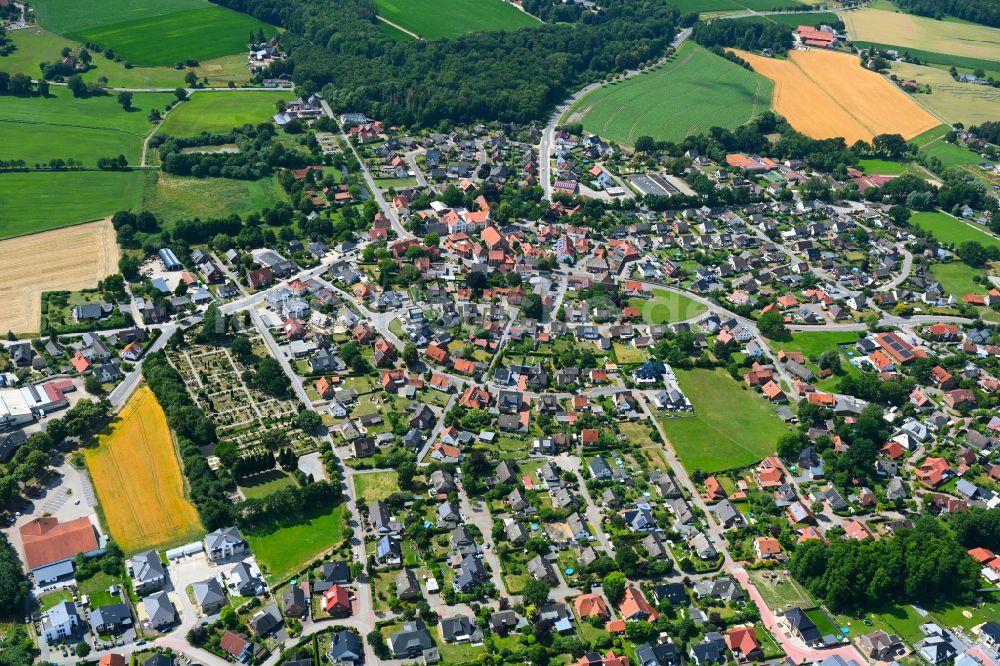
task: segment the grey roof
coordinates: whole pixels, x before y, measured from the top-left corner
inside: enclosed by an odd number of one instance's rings
[[[409,655],[414,655],[427,649],[433,648],[435,644],[423,622],[419,620],[413,620],[405,623],[399,631],[389,637],[389,644],[394,656]]]
[[[222,528],[206,534],[205,539],[206,549],[211,550],[220,549],[227,545],[237,545],[244,542],[243,538],[237,527],[228,527]]]
[[[176,614],[175,609],[166,592],[162,591],[149,595],[143,599],[143,604],[152,626],[157,627],[173,623],[176,619]]]
[[[130,561],[132,572],[132,576],[135,581],[142,583],[160,578],[165,575],[162,563],[158,553],[154,550],[150,550],[133,556]]]
[[[343,630],[333,635],[327,655],[331,662],[344,661],[361,661],[364,657],[364,649],[359,637],[351,631]]]
[[[192,585],[192,589],[196,602],[203,607],[226,601],[226,596],[220,582],[215,578],[211,578],[206,580],[197,582]]]
[[[457,615],[450,617],[442,618],[441,623],[442,636],[446,642],[454,642],[461,637],[468,636],[468,637],[479,636],[481,637],[481,633],[475,623],[467,617],[462,615]]]
[[[90,622],[93,627],[110,626],[118,626],[131,622],[131,614],[128,607],[123,604],[119,603],[117,604],[109,604],[98,608],[91,612],[90,617]]]

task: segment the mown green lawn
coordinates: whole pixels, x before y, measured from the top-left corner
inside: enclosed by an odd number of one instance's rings
[[[246,498],[262,498],[267,496],[278,490],[297,485],[293,479],[287,474],[278,470],[272,470],[272,471],[255,475],[249,479],[240,483],[240,488]]]
[[[453,38],[471,32],[509,30],[525,27],[535,27],[540,25],[540,21],[534,17],[501,0],[375,0],[375,6],[379,15],[400,26],[427,39]]]
[[[960,301],[965,294],[981,294],[988,291],[988,287],[973,282],[972,277],[982,272],[962,262],[950,262],[933,265],[932,270],[934,277],[944,288],[950,294]]]
[[[195,92],[189,99],[171,111],[158,133],[181,137],[195,136],[203,132],[216,133],[223,133],[245,124],[256,124],[270,121],[273,115],[277,112],[276,103],[280,100],[288,101],[294,97],[290,91],[243,91],[239,92]]]
[[[933,234],[936,239],[940,242],[957,246],[966,241],[976,241],[985,246],[992,246],[1000,248],[1000,239],[993,236],[969,223],[939,211],[915,212],[910,219],[911,224]]]
[[[902,174],[907,171],[905,166],[899,162],[879,159],[866,159],[858,161],[858,166],[867,174],[894,175]]]
[[[120,210],[136,208],[142,191],[144,174],[140,172],[90,172],[26,172],[0,174],[0,219],[4,220],[0,228],[0,238],[12,237],[104,218]]]
[[[392,470],[376,472],[355,474],[354,479],[355,493],[357,501],[367,503],[386,498],[394,492],[398,492],[398,477],[396,472]]]
[[[635,297],[629,300],[628,305],[639,308],[643,321],[647,323],[658,324],[688,320],[704,313],[708,309],[703,305],[684,295],[661,289],[653,289],[652,297],[647,299]]]
[[[774,412],[774,408],[762,396],[745,389],[722,370],[695,369],[689,371],[677,370],[679,385],[694,407],[693,415],[661,419],[664,431],[685,468],[690,471],[697,469],[707,472],[743,467],[756,462],[774,452],[776,440],[788,430]]]
[[[301,516],[291,517],[286,521],[243,531],[258,562],[264,569],[267,581],[271,583],[282,581],[340,542],[343,538],[345,509],[342,503],[330,509],[308,510]]]
[[[776,351],[781,350],[788,352],[800,352],[808,358],[818,357],[826,350],[845,344],[851,344],[857,342],[858,336],[857,332],[843,331],[794,331],[790,341],[769,341],[769,345]]]

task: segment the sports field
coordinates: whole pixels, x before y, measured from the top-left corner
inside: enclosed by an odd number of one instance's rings
[[[683,295],[660,289],[654,289],[652,297],[647,299],[641,298],[633,298],[629,300],[629,305],[639,308],[643,321],[647,323],[657,324],[682,321],[698,316],[708,310],[705,306]]]
[[[89,167],[95,167],[97,159],[125,154],[130,164],[138,164],[143,139],[152,126],[147,116],[151,108],[164,109],[174,96],[164,93],[137,93],[132,96],[133,110],[125,111],[119,104],[115,95],[75,99],[66,88],[52,87],[49,98],[0,96],[0,140],[4,159],[23,159],[30,166],[47,163],[51,158],[74,159]]]
[[[199,178],[174,176],[161,171],[148,173],[142,199],[142,209],[154,213],[161,222],[169,228],[180,219],[224,217],[231,214],[246,215],[288,200],[288,196],[278,182],[276,176],[255,181],[220,178]]]
[[[698,469],[707,472],[743,467],[752,464],[773,453],[777,439],[788,430],[776,415],[773,407],[752,390],[746,390],[723,370],[694,369],[689,371],[677,370],[677,376],[681,388],[694,407],[694,415],[661,419],[663,430],[687,471]]]
[[[270,121],[273,115],[277,113],[276,104],[279,100],[289,101],[295,97],[292,91],[199,92],[192,94],[189,100],[179,105],[168,114],[164,123],[158,133],[182,137],[195,136],[203,132],[218,133],[247,124],[255,124]]]
[[[137,171],[121,172],[84,171],[80,172],[14,172],[0,174],[0,237],[12,237],[103,218],[121,210],[134,208],[138,203],[142,191],[143,173]]]
[[[1000,118],[1000,89],[989,86],[967,84],[956,82],[948,72],[935,68],[894,61],[891,72],[902,80],[914,80],[921,84],[929,85],[933,91],[929,94],[915,94],[914,98],[950,123],[963,123],[968,126]]]
[[[105,432],[100,435],[98,447],[87,450],[85,454],[88,469],[96,490],[106,524],[111,535],[124,552],[130,553],[149,548],[161,548],[189,542],[200,537],[204,532],[195,509],[184,496],[184,481],[164,413],[152,392],[145,386],[139,388]]]
[[[844,137],[848,145],[859,139],[869,141],[877,134],[897,133],[908,139],[940,124],[939,120],[912,101],[909,96],[878,74],[862,67],[857,57],[820,49],[805,51],[792,51],[787,60],[768,58],[736,50],[740,56],[749,61],[756,71],[775,81],[774,110],[785,116],[794,128],[814,138]]]
[[[375,0],[375,6],[379,15],[400,26],[426,39],[454,38],[467,33],[486,31],[509,30],[540,25],[539,20],[502,0]]]
[[[747,122],[757,114],[769,110],[773,86],[769,80],[687,41],[679,49],[670,61],[654,70],[595,90],[578,101],[563,118],[563,122],[582,122],[586,130],[624,145],[633,145],[637,137],[647,135],[659,140],[679,141],[690,135],[707,131],[712,126],[734,128]]]
[[[42,291],[75,290],[97,287],[98,281],[118,271],[119,252],[113,226],[107,220],[0,241],[0,307],[0,330],[26,333],[39,331],[41,316],[41,295]],[[44,265],[46,270],[38,271],[38,265]]]
[[[39,26],[78,41],[96,43],[106,48],[113,48],[118,55],[136,65],[167,66],[190,59],[205,60],[247,51],[247,35],[260,29],[270,36],[276,32],[274,28],[248,15],[200,0],[39,0],[34,4]]]
[[[1000,29],[977,24],[942,21],[910,14],[866,8],[842,13],[849,37],[856,42],[870,42],[970,58],[1000,61]]]
[[[909,223],[933,234],[939,242],[956,246],[967,241],[976,241],[985,246],[992,246],[1000,248],[1000,239],[973,225],[937,210],[932,212],[916,212],[910,218]]]

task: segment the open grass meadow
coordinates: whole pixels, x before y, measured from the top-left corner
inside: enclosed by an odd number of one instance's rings
[[[393,493],[399,490],[397,473],[391,470],[387,471],[358,473],[354,474],[354,487],[356,500],[367,504],[374,501],[384,499]]]
[[[184,481],[164,413],[152,392],[145,386],[136,391],[108,429],[100,436],[98,446],[87,450],[85,456],[109,533],[126,554],[150,548],[158,549],[193,541],[204,533],[195,507],[185,498]]]
[[[175,107],[167,116],[158,133],[182,137],[195,136],[204,132],[214,133],[225,132],[245,124],[255,124],[270,121],[273,115],[277,113],[276,103],[280,100],[288,101],[294,98],[293,92],[287,91],[197,92],[187,100]]]
[[[899,175],[907,172],[906,166],[899,162],[879,159],[864,159],[858,161],[858,166],[867,174],[892,175]]]
[[[966,241],[976,241],[986,246],[992,246],[1000,248],[1000,239],[971,224],[940,211],[918,212],[912,215],[909,223],[933,234],[936,239],[940,242],[957,246]]]
[[[563,118],[564,122],[582,122],[586,130],[625,145],[633,145],[637,137],[647,135],[659,140],[679,141],[692,134],[706,131],[713,126],[734,128],[747,122],[756,115],[770,109],[773,86],[770,80],[743,68],[689,41],[681,46],[671,60],[652,71],[596,89],[577,102]]]
[[[162,172],[151,172],[146,174],[147,179],[142,196],[142,208],[154,213],[168,228],[180,219],[224,217],[233,214],[244,215],[271,207],[280,202],[287,201],[288,196],[274,176],[254,181],[217,178],[199,178],[176,176]]]
[[[815,604],[810,595],[788,572],[781,570],[761,570],[749,572],[750,579],[761,595],[770,610],[783,609],[790,607],[810,608]]]
[[[686,296],[673,292],[654,288],[652,297],[647,299],[637,297],[630,299],[628,304],[639,309],[644,322],[654,324],[683,321],[696,317],[705,312],[708,308]]]
[[[271,584],[285,580],[323,553],[331,549],[342,541],[345,527],[344,504],[339,504],[332,508],[314,509],[285,522],[242,530],[258,562],[264,569],[266,580]]]
[[[746,390],[721,369],[697,369],[688,371],[677,370],[680,387],[691,402],[694,409],[693,415],[661,419],[663,430],[684,466],[689,472],[698,469],[708,472],[747,466],[773,453],[777,439],[788,430],[776,415],[773,407],[753,391]]]
[[[986,287],[973,282],[972,278],[980,271],[960,261],[954,261],[946,263],[934,264],[931,270],[934,277],[948,293],[953,295],[960,301],[965,294],[980,294],[988,291]]]
[[[394,41],[412,41],[414,37],[390,24],[380,20],[379,27],[385,36]]]
[[[539,20],[502,0],[375,0],[375,7],[380,16],[426,39],[454,38],[467,33],[484,31],[511,30],[539,25]]]
[[[39,0],[35,5],[38,22],[42,27],[80,42],[96,43],[106,48],[111,48],[124,59],[135,65],[152,66],[169,66],[188,59],[205,60],[242,52],[247,49],[247,38],[251,31],[263,30],[268,35],[275,35],[276,29],[248,15],[200,0],[169,0],[162,2],[154,0]]]
[[[124,154],[131,165],[139,162],[143,139],[152,127],[147,115],[152,108],[163,110],[173,97],[166,93],[137,93],[133,95],[132,109],[126,112],[119,104],[115,94],[88,98],[74,98],[66,88],[52,87],[49,97],[0,97],[0,141],[5,159],[23,159],[30,165],[47,163],[52,158],[73,159],[93,168],[99,158]]]
[[[0,174],[0,218],[3,222],[2,237],[12,237],[104,218],[120,210],[133,209],[138,205],[142,190],[143,173],[137,171],[125,172],[108,172],[94,171],[68,172],[21,172]]]
[[[753,10],[761,11],[761,10],[784,9],[799,7],[806,3],[798,2],[794,0],[668,0],[668,4],[678,8],[682,14],[700,12],[721,12]]]
[[[801,15],[797,14],[781,14],[754,16],[738,19],[736,19],[742,22],[787,25],[794,28],[800,25],[809,25],[814,26],[822,24],[832,24],[841,20],[839,16],[832,12],[813,12]]]
[[[1000,65],[1000,28],[993,28],[983,25],[945,21],[905,13],[866,8],[841,14],[849,36],[857,46],[871,43],[888,45],[892,48],[907,51],[923,60],[945,64],[959,64],[955,62],[946,62],[929,57],[919,56],[915,49],[927,54],[940,54],[940,57],[967,58],[993,63],[992,70]]]
[[[903,80],[913,80],[931,87],[931,94],[918,94],[913,97],[950,123],[962,123],[969,126],[996,119],[1000,114],[1000,90],[989,86],[960,83],[954,80],[946,70],[895,61],[892,65],[892,73]]]
[[[857,343],[858,333],[850,331],[794,331],[790,341],[770,341],[770,345],[775,351],[782,350],[789,352],[800,352],[808,358],[814,358],[819,356],[825,351],[836,347],[840,345]]]
[[[211,86],[225,86],[230,81],[241,83],[250,80],[244,53],[207,60],[202,60],[197,67],[177,70],[172,66],[146,67],[135,66],[127,68],[122,63],[99,56],[92,61],[93,67],[82,75],[85,82],[96,83],[101,77],[106,78],[109,86],[135,88],[173,88],[186,86],[184,79],[187,71],[193,71],[200,79],[207,78]],[[39,63],[56,60],[64,47],[77,48],[79,43],[53,33],[37,27],[13,31],[8,34],[17,48],[12,54],[0,58],[0,71],[35,74]]]

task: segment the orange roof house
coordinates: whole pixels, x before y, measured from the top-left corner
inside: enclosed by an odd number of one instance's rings
[[[476,409],[483,409],[489,406],[491,397],[490,393],[481,388],[473,386],[468,386],[464,392],[459,402],[459,406]]]
[[[950,470],[950,466],[944,458],[936,457],[929,457],[923,461],[915,471],[915,473],[920,482],[926,486],[933,488],[939,485],[945,480],[945,476]]]
[[[755,660],[763,655],[760,645],[756,636],[755,628],[751,626],[745,627],[735,627],[729,630],[725,636],[726,643],[738,661]]]
[[[315,384],[315,388],[317,392],[322,398],[327,399],[331,397],[334,392],[334,388],[326,377],[321,377]]]
[[[496,248],[502,244],[503,240],[502,236],[496,228],[489,226],[484,229],[481,234],[481,238],[491,250]]]
[[[590,652],[583,654],[573,666],[629,666],[629,660],[627,656],[621,655],[617,655],[612,649],[602,658],[598,652]]]
[[[581,440],[583,444],[593,444],[598,442],[599,438],[599,434],[597,429],[591,429],[584,429],[581,433]]]
[[[332,615],[337,615],[341,616],[350,615],[352,610],[349,591],[346,588],[339,585],[334,585],[324,593],[322,600],[322,606],[323,610]]]
[[[982,564],[989,562],[995,559],[996,555],[990,550],[982,547],[978,547],[968,551],[968,554],[979,563]]]
[[[762,387],[762,391],[769,400],[776,402],[785,400],[786,398],[784,393],[778,385],[773,381],[769,381]]]
[[[619,608],[622,618],[626,621],[645,621],[654,622],[658,617],[658,612],[646,600],[641,591],[632,586],[626,588],[624,597]]]
[[[727,494],[721,484],[716,477],[710,476],[705,481],[705,498],[709,501],[718,501],[726,498]]]
[[[781,553],[781,548],[780,543],[776,538],[770,537],[757,537],[754,541],[754,549],[758,559],[770,559]]]
[[[863,522],[856,520],[848,520],[843,525],[846,538],[853,539],[859,541],[874,537],[869,528]]]
[[[598,617],[604,619],[610,617],[610,612],[604,599],[601,595],[595,594],[583,594],[574,599],[574,607],[579,618],[583,619],[593,617]]]
[[[433,344],[428,345],[425,351],[425,354],[434,361],[442,364],[446,363],[448,359],[448,351],[432,343]]]
[[[783,482],[784,476],[783,471],[777,458],[773,457],[767,457],[759,465],[757,469],[756,479],[758,484],[762,489],[780,486]]]
[[[475,373],[476,367],[475,363],[465,359],[459,358],[454,361],[454,370],[462,374],[471,375]]]
[[[896,460],[904,455],[904,448],[898,441],[890,441],[883,446],[880,450],[880,453],[893,460]]]
[[[62,523],[56,517],[48,516],[35,519],[20,527],[20,534],[25,554],[25,562],[29,571],[42,566],[74,558],[78,554],[94,553],[100,549],[96,531],[90,520],[85,517]]]
[[[99,661],[99,666],[125,666],[127,662],[124,656],[116,653],[110,653],[103,656]]]

